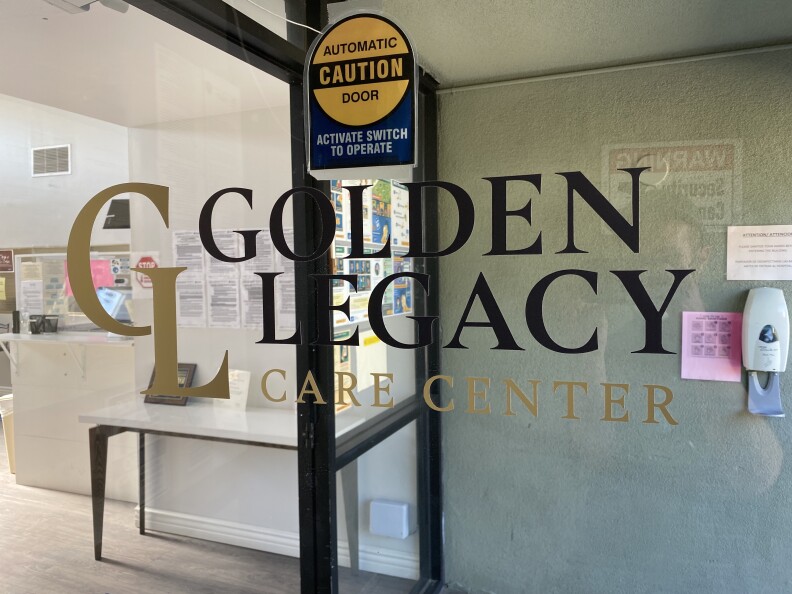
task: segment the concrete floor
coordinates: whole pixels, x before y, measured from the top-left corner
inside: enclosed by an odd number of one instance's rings
[[[16,485],[14,475],[9,474],[4,441],[0,435],[0,594],[55,593],[60,594],[191,593],[238,593],[299,594],[299,559],[216,543],[160,533],[138,534],[134,519],[134,505],[110,500],[106,502],[103,552],[105,559],[97,563],[93,558],[91,504],[90,497]],[[399,594],[409,592],[413,582],[364,572],[357,576],[350,576],[344,568],[341,577],[341,594]]]

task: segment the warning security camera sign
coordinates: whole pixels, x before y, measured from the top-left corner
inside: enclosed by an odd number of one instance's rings
[[[308,118],[307,134],[309,169],[314,173],[323,170],[346,170],[355,168],[415,165],[416,64],[410,43],[399,27],[380,15],[356,14],[329,25],[313,45],[306,68],[306,107]]]

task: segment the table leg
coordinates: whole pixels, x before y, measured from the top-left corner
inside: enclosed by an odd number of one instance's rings
[[[350,566],[353,575],[358,575],[359,571],[359,510],[358,487],[358,474],[357,459],[344,466],[340,471],[341,475],[343,497],[345,510],[345,515],[350,558]]]
[[[103,515],[104,509],[107,464],[108,442],[109,437],[122,433],[126,429],[99,425],[89,429],[89,441],[91,476],[91,486],[94,544],[95,560],[101,560],[102,554]]]
[[[108,436],[100,425],[89,429],[89,438],[91,473],[91,485],[95,560],[101,560],[102,554],[103,515],[104,509],[106,474]]]
[[[140,432],[139,435],[139,516],[139,533],[144,536],[145,532],[145,433]]]

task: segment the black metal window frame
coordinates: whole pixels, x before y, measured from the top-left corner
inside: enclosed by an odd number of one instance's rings
[[[412,422],[417,424],[418,511],[420,552],[420,576],[412,590],[412,594],[434,594],[444,587],[440,414],[424,406],[422,393],[418,393],[336,441],[334,408],[308,402],[297,405],[301,591],[305,593],[335,594],[339,593],[336,524],[336,472]],[[126,0],[130,4],[290,85],[290,102],[292,186],[329,189],[308,175],[304,139],[303,69],[306,53],[315,33],[289,23],[286,40],[221,0]],[[437,179],[437,82],[421,69],[419,80],[419,177],[425,180]],[[316,294],[309,274],[329,274],[329,258],[295,264],[296,314],[310,328],[317,324]],[[298,378],[312,371],[323,393],[333,393],[333,348],[304,345],[296,346]],[[294,219],[305,223],[294,228],[295,251],[311,254],[321,238],[321,229],[317,227],[318,215],[311,201],[293,197]],[[321,31],[327,21],[327,0],[285,0],[287,18]],[[430,295],[415,294],[414,303],[416,315],[437,315],[439,311],[439,269],[436,257],[416,263],[416,271],[428,273],[432,281]],[[421,386],[427,377],[440,372],[440,347],[436,343],[416,351],[416,386]],[[438,209],[436,194],[425,195],[424,245],[431,251],[437,251]]]

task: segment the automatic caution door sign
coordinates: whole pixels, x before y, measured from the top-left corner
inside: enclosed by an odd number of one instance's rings
[[[316,178],[326,179],[351,169],[414,166],[416,159],[416,63],[410,42],[400,28],[381,15],[357,14],[345,18],[329,26],[313,44],[306,67],[306,112],[308,116],[307,135],[309,169]]]

